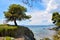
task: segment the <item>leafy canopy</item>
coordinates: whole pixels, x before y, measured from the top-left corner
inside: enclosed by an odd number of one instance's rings
[[[8,21],[13,21],[14,19],[19,20],[23,20],[28,19],[32,16],[28,15],[28,16],[24,13],[27,12],[27,9],[24,7],[20,5],[15,4],[11,4],[13,5],[10,5],[8,11],[6,11],[4,12],[5,18],[7,18]]]
[[[52,16],[52,20],[55,25],[60,26],[60,14],[58,12],[54,12]]]

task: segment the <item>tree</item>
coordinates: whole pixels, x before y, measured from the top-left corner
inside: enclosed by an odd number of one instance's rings
[[[52,20],[55,25],[59,27],[60,25],[60,14],[58,12],[54,12],[52,16]]]
[[[8,11],[5,11],[4,13],[6,20],[7,18],[7,22],[10,21],[14,21],[15,25],[17,26],[17,25],[16,21],[19,20],[19,21],[24,20],[31,18],[31,16],[30,15],[26,15],[25,12],[27,12],[27,9],[24,7],[18,4],[12,4],[11,6],[10,4]]]
[[[58,12],[54,12],[52,16],[52,20],[55,25],[59,27],[54,27],[56,32],[55,36],[54,34],[53,36],[53,40],[60,40],[60,29],[59,31],[60,25],[60,14]]]

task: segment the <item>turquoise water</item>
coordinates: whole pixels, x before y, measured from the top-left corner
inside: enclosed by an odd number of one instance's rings
[[[53,25],[27,25],[29,26],[25,26],[28,27],[31,31],[32,29],[32,33],[33,32],[36,39],[36,40],[40,40],[42,38],[47,38],[45,37],[51,38],[55,33],[56,32],[52,30],[48,30],[54,27]]]

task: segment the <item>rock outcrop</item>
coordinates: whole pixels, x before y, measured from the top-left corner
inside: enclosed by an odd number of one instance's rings
[[[17,28],[13,30],[12,29],[9,29],[6,31],[6,30],[3,30],[2,33],[0,32],[0,36],[10,36],[10,37],[14,37],[15,39],[24,38],[24,40],[35,40],[33,32],[28,28],[23,26],[17,26]],[[2,34],[2,33],[4,33]]]

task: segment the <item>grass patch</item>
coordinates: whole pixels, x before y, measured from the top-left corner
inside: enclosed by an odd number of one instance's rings
[[[10,25],[6,24],[2,24],[2,26],[0,23],[0,37],[10,36],[13,37],[15,36],[15,33],[18,28],[18,26]]]
[[[0,32],[4,30],[8,30],[9,29],[13,30],[18,28],[18,27],[13,25],[12,27],[12,25],[4,24],[5,25],[0,25]]]
[[[14,38],[12,37],[7,36],[2,39],[4,40],[14,40]]]

